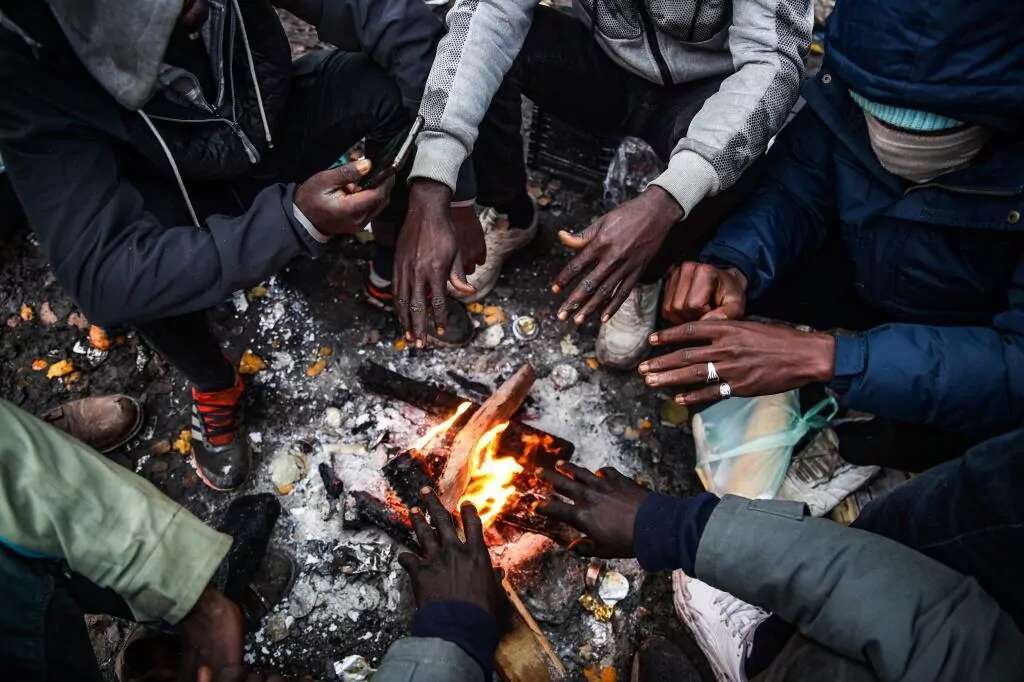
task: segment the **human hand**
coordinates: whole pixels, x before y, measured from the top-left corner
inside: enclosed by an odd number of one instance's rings
[[[655,332],[649,339],[652,346],[683,344],[687,347],[642,362],[638,369],[650,387],[687,386],[686,390],[675,398],[678,404],[693,404],[715,402],[722,398],[719,382],[696,389],[707,381],[709,362],[713,363],[720,381],[729,384],[731,395],[752,396],[776,394],[811,383],[830,381],[834,372],[835,338],[829,334],[797,330],[786,326],[744,321],[697,321]]]
[[[319,231],[332,235],[351,234],[359,232],[386,206],[393,183],[393,179],[374,189],[361,190],[355,183],[370,171],[372,164],[368,158],[317,173],[295,188],[294,203]]]
[[[604,323],[618,310],[638,281],[647,265],[660,248],[671,227],[682,218],[682,209],[674,199],[660,187],[652,185],[642,193],[595,220],[579,237],[561,230],[558,237],[564,245],[578,252],[556,277],[551,290],[557,295],[578,279],[583,278],[559,309],[558,318],[563,321],[572,316],[575,323],[580,325],[603,304],[601,319]]]
[[[289,682],[288,679],[272,673],[264,673],[257,671],[251,671],[241,665],[227,667],[216,672],[211,668],[204,666],[200,668],[194,682]],[[313,679],[308,677],[302,677],[302,681]]]
[[[555,491],[570,499],[571,505],[552,498],[536,508],[538,513],[568,524],[585,534],[570,545],[569,549],[580,555],[607,558],[631,558],[635,556],[634,543],[634,526],[637,513],[650,491],[613,468],[604,468],[594,473],[570,463],[560,461],[556,464],[558,471],[544,470],[537,475],[552,485]]]
[[[662,307],[662,316],[675,324],[698,320],[741,319],[745,311],[747,281],[745,276],[736,268],[725,269],[702,263],[686,262],[673,270],[665,286]]]
[[[187,615],[175,626],[182,640],[182,661],[180,667],[182,679],[194,679],[203,666],[216,671],[233,666],[241,665],[244,630],[244,619],[240,608],[213,586],[207,586]]]
[[[427,523],[421,508],[412,507],[410,514],[420,550],[420,556],[409,551],[398,556],[398,561],[411,576],[417,606],[422,607],[430,602],[461,601],[473,603],[499,620],[505,603],[504,593],[498,583],[483,536],[482,524],[476,508],[468,501],[461,506],[462,523],[466,541],[461,541],[457,536],[452,516],[444,507],[433,490],[424,487],[420,493],[431,518],[431,524]]]
[[[405,222],[397,239],[394,276],[395,306],[397,315],[406,332],[406,338],[421,348],[425,346],[427,337],[427,295],[430,294],[430,307],[439,335],[444,333],[443,325],[447,319],[446,298],[446,280],[457,292],[469,295],[475,293],[475,289],[466,280],[466,272],[480,262],[469,258],[479,258],[479,245],[463,233],[471,230],[457,231],[453,224],[449,207],[451,191],[446,185],[430,180],[419,179],[411,184],[409,206]]]

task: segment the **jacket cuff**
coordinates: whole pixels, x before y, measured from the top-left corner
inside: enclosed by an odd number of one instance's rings
[[[179,508],[170,519],[153,551],[137,573],[142,584],[138,591],[129,590],[121,595],[129,605],[137,619],[144,622],[162,620],[172,625],[176,624],[190,612],[230,549],[232,538],[209,527],[183,508]]]
[[[747,284],[746,293],[748,299],[756,298],[762,288],[758,282],[757,277],[758,272],[755,262],[744,253],[727,244],[713,241],[705,246],[700,253],[698,258],[699,262],[709,264],[722,269],[735,268],[745,275]]]
[[[442,601],[428,603],[417,611],[413,621],[411,635],[416,637],[444,639],[457,645],[479,663],[487,680],[491,679],[494,656],[498,645],[499,635],[497,622],[494,617],[475,604],[462,601]]]
[[[634,549],[640,565],[647,571],[681,569],[688,574],[692,574],[701,536],[708,519],[719,502],[719,497],[707,492],[685,499],[668,496],[652,492],[646,498],[638,511],[634,524]]]
[[[425,131],[420,133],[417,139],[417,153],[409,177],[410,181],[417,178],[427,178],[445,184],[455,192],[457,187],[460,168],[469,155],[468,151],[457,139],[446,133],[438,131]]]
[[[684,211],[684,218],[689,216],[693,208],[705,197],[716,192],[719,184],[718,174],[710,163],[700,155],[690,150],[684,150],[671,157],[667,169],[650,183],[664,189],[677,201]]]
[[[297,185],[293,183],[285,186],[285,190],[282,203],[283,203],[284,213],[298,240],[305,248],[309,256],[315,258],[323,253],[327,242],[321,241],[319,237],[326,238],[329,242],[329,236],[318,231],[312,223],[298,208],[294,201],[295,192]]]
[[[836,334],[835,339],[834,377],[827,385],[842,396],[849,390],[853,380],[863,373],[867,365],[868,352],[867,339],[862,335],[842,335]]]

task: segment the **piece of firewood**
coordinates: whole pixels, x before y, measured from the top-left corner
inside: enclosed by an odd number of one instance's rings
[[[565,668],[546,635],[542,631],[506,577],[502,582],[502,586],[509,600],[512,610],[509,627],[500,640],[495,655],[495,669],[501,679],[507,682],[542,682],[563,680],[567,674]]]
[[[438,483],[438,487],[441,501],[449,510],[454,511],[471,478],[475,464],[472,460],[474,447],[485,433],[498,424],[509,420],[525,399],[535,380],[535,372],[530,364],[525,364],[475,411],[456,436],[451,448],[450,454]]]
[[[410,450],[404,450],[386,463],[381,470],[389,485],[403,503],[409,508],[422,505],[420,490],[424,487],[433,487],[434,483],[424,469],[421,463],[413,457]]]

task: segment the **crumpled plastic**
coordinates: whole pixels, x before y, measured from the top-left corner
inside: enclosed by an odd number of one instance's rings
[[[644,141],[635,137],[626,137],[621,141],[609,166],[604,182],[604,202],[609,209],[619,205],[636,196],[645,189],[648,183],[653,180],[664,171],[665,166],[651,147]]]

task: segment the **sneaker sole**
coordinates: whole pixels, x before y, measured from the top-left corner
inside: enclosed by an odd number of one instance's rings
[[[459,296],[449,283],[448,290],[453,296],[462,302],[469,303],[477,302],[487,296],[496,286],[506,263],[508,259],[516,253],[528,247],[535,240],[539,233],[539,229],[536,219],[534,224],[525,230],[532,233],[523,243],[506,253],[499,269],[498,276],[494,278],[489,285],[477,290],[474,294],[467,296]]]
[[[121,447],[135,438],[141,430],[144,423],[144,410],[140,402],[133,397],[125,395],[119,396],[127,399],[136,409],[136,420],[132,427],[128,432],[126,436],[114,444],[100,450],[99,451],[104,454],[109,453]]]
[[[249,480],[249,473],[238,485],[231,487],[219,487],[213,484],[206,476],[201,469],[197,462],[193,451],[190,457],[190,463],[193,469],[198,476],[207,487],[215,491],[222,492],[228,492],[236,490],[243,486]],[[252,466],[252,452],[246,447],[247,455],[247,469],[251,474]]]

